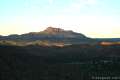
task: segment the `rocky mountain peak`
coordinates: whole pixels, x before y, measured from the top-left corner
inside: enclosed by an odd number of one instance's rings
[[[46,28],[43,32],[52,33],[60,33],[65,31],[66,30],[59,28],[50,27]]]

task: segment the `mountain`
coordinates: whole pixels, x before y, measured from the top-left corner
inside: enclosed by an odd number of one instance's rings
[[[100,38],[96,39],[98,38],[95,39],[86,37],[86,36],[80,33],[77,33],[73,31],[69,30],[65,30],[60,28],[49,27],[44,30],[39,32],[32,32],[20,35],[14,34],[7,36],[0,36],[0,43],[10,44],[14,44],[15,46],[15,44],[19,45],[17,44],[22,45],[26,45],[31,44],[29,45],[33,44],[31,45],[35,44],[40,45],[42,44],[43,45],[56,45],[63,46],[63,44],[71,45],[72,44],[93,44],[91,45],[97,44],[103,42],[120,42],[120,38],[104,39]]]
[[[86,37],[86,36],[80,33],[72,32],[74,31],[68,31],[63,29],[57,28],[49,27],[43,31],[37,32],[32,32],[20,35],[15,34],[15,35],[4,36],[0,36],[0,40],[22,40],[29,41],[44,40],[56,41],[60,41],[63,40],[61,41],[68,40],[74,40],[72,39],[77,40],[89,39]]]
[[[46,38],[56,38],[60,39],[69,38],[87,38],[85,35],[71,31],[69,31],[59,28],[48,27],[48,28],[43,31],[39,32],[32,32],[27,34],[23,34],[26,35],[39,36],[41,36],[41,38],[45,37]]]
[[[14,34],[7,36],[0,36],[0,44],[4,44],[3,43],[7,45],[9,44],[16,45],[16,44],[19,45],[35,45],[33,44],[42,45],[40,44],[44,45],[48,45],[46,46],[51,45],[63,46],[64,44],[68,45],[75,44],[84,44],[88,43],[87,44],[96,41],[92,39],[91,39],[80,33],[76,33],[76,32],[70,30],[66,30],[59,28],[48,27],[48,28],[45,29],[45,30],[38,32],[32,32],[20,35]]]

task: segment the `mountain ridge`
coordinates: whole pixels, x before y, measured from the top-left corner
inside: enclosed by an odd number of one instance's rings
[[[120,42],[120,39],[102,39],[102,38],[100,39],[90,38],[84,35],[85,34],[78,33],[70,30],[66,30],[59,28],[49,27],[47,28],[45,30],[38,32],[31,32],[19,35],[18,34],[14,34],[7,36],[0,36],[0,43],[11,44],[11,43],[17,45],[15,44],[24,45],[35,45],[33,44],[42,45],[40,44],[45,45],[56,45],[63,46],[65,43],[65,45],[69,45],[73,44],[71,45],[82,44],[88,44],[92,45],[97,44],[103,42],[106,44],[109,44],[104,42],[110,42],[110,45],[112,41],[113,42],[117,42],[115,41]],[[113,44],[115,43],[112,43]]]
[[[18,38],[19,39],[23,39],[24,38],[25,39],[32,40],[36,39],[35,40],[43,39],[47,38],[46,39],[50,38],[48,39],[52,38],[50,39],[55,38],[64,39],[65,38],[69,38],[73,39],[74,38],[78,38],[76,39],[81,38],[81,39],[84,38],[88,38],[86,36],[80,33],[78,33],[68,30],[69,31],[59,28],[48,27],[48,28],[45,29],[45,30],[38,32],[31,32],[19,35],[15,34],[10,35],[6,36],[0,36],[0,41],[1,39],[5,39],[8,40],[6,39],[10,40]]]
[[[45,30],[38,32],[31,32],[20,35],[13,34],[8,36],[0,36],[0,39],[1,43],[10,44],[12,44],[10,43],[17,45],[15,44],[24,45],[29,45],[27,44],[32,45],[36,44],[38,45],[42,45],[40,44],[44,45],[48,45],[46,46],[51,45],[63,46],[65,43],[65,45],[78,44],[83,44],[88,43],[92,41],[93,41],[93,40],[87,37],[83,34],[74,32],[70,30],[66,30],[59,28],[48,27],[48,28],[45,29]]]

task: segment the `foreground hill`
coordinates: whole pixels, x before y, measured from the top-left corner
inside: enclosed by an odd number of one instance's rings
[[[1,45],[0,48],[0,80],[92,80],[92,79],[97,77],[98,76],[102,76],[102,77],[106,76],[110,76],[112,78],[119,77],[120,75],[120,68],[119,70],[120,64],[120,47],[119,45],[109,46],[104,46],[98,45],[94,46],[88,45],[75,45],[62,47],[57,47],[37,46],[9,46]]]

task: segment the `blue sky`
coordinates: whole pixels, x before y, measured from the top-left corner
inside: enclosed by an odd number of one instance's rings
[[[40,31],[44,29],[49,26],[58,27],[66,29],[70,29],[87,35],[87,36],[94,37],[120,37],[120,4],[120,0],[0,0],[0,34],[3,35],[16,34],[20,34],[28,32]]]

